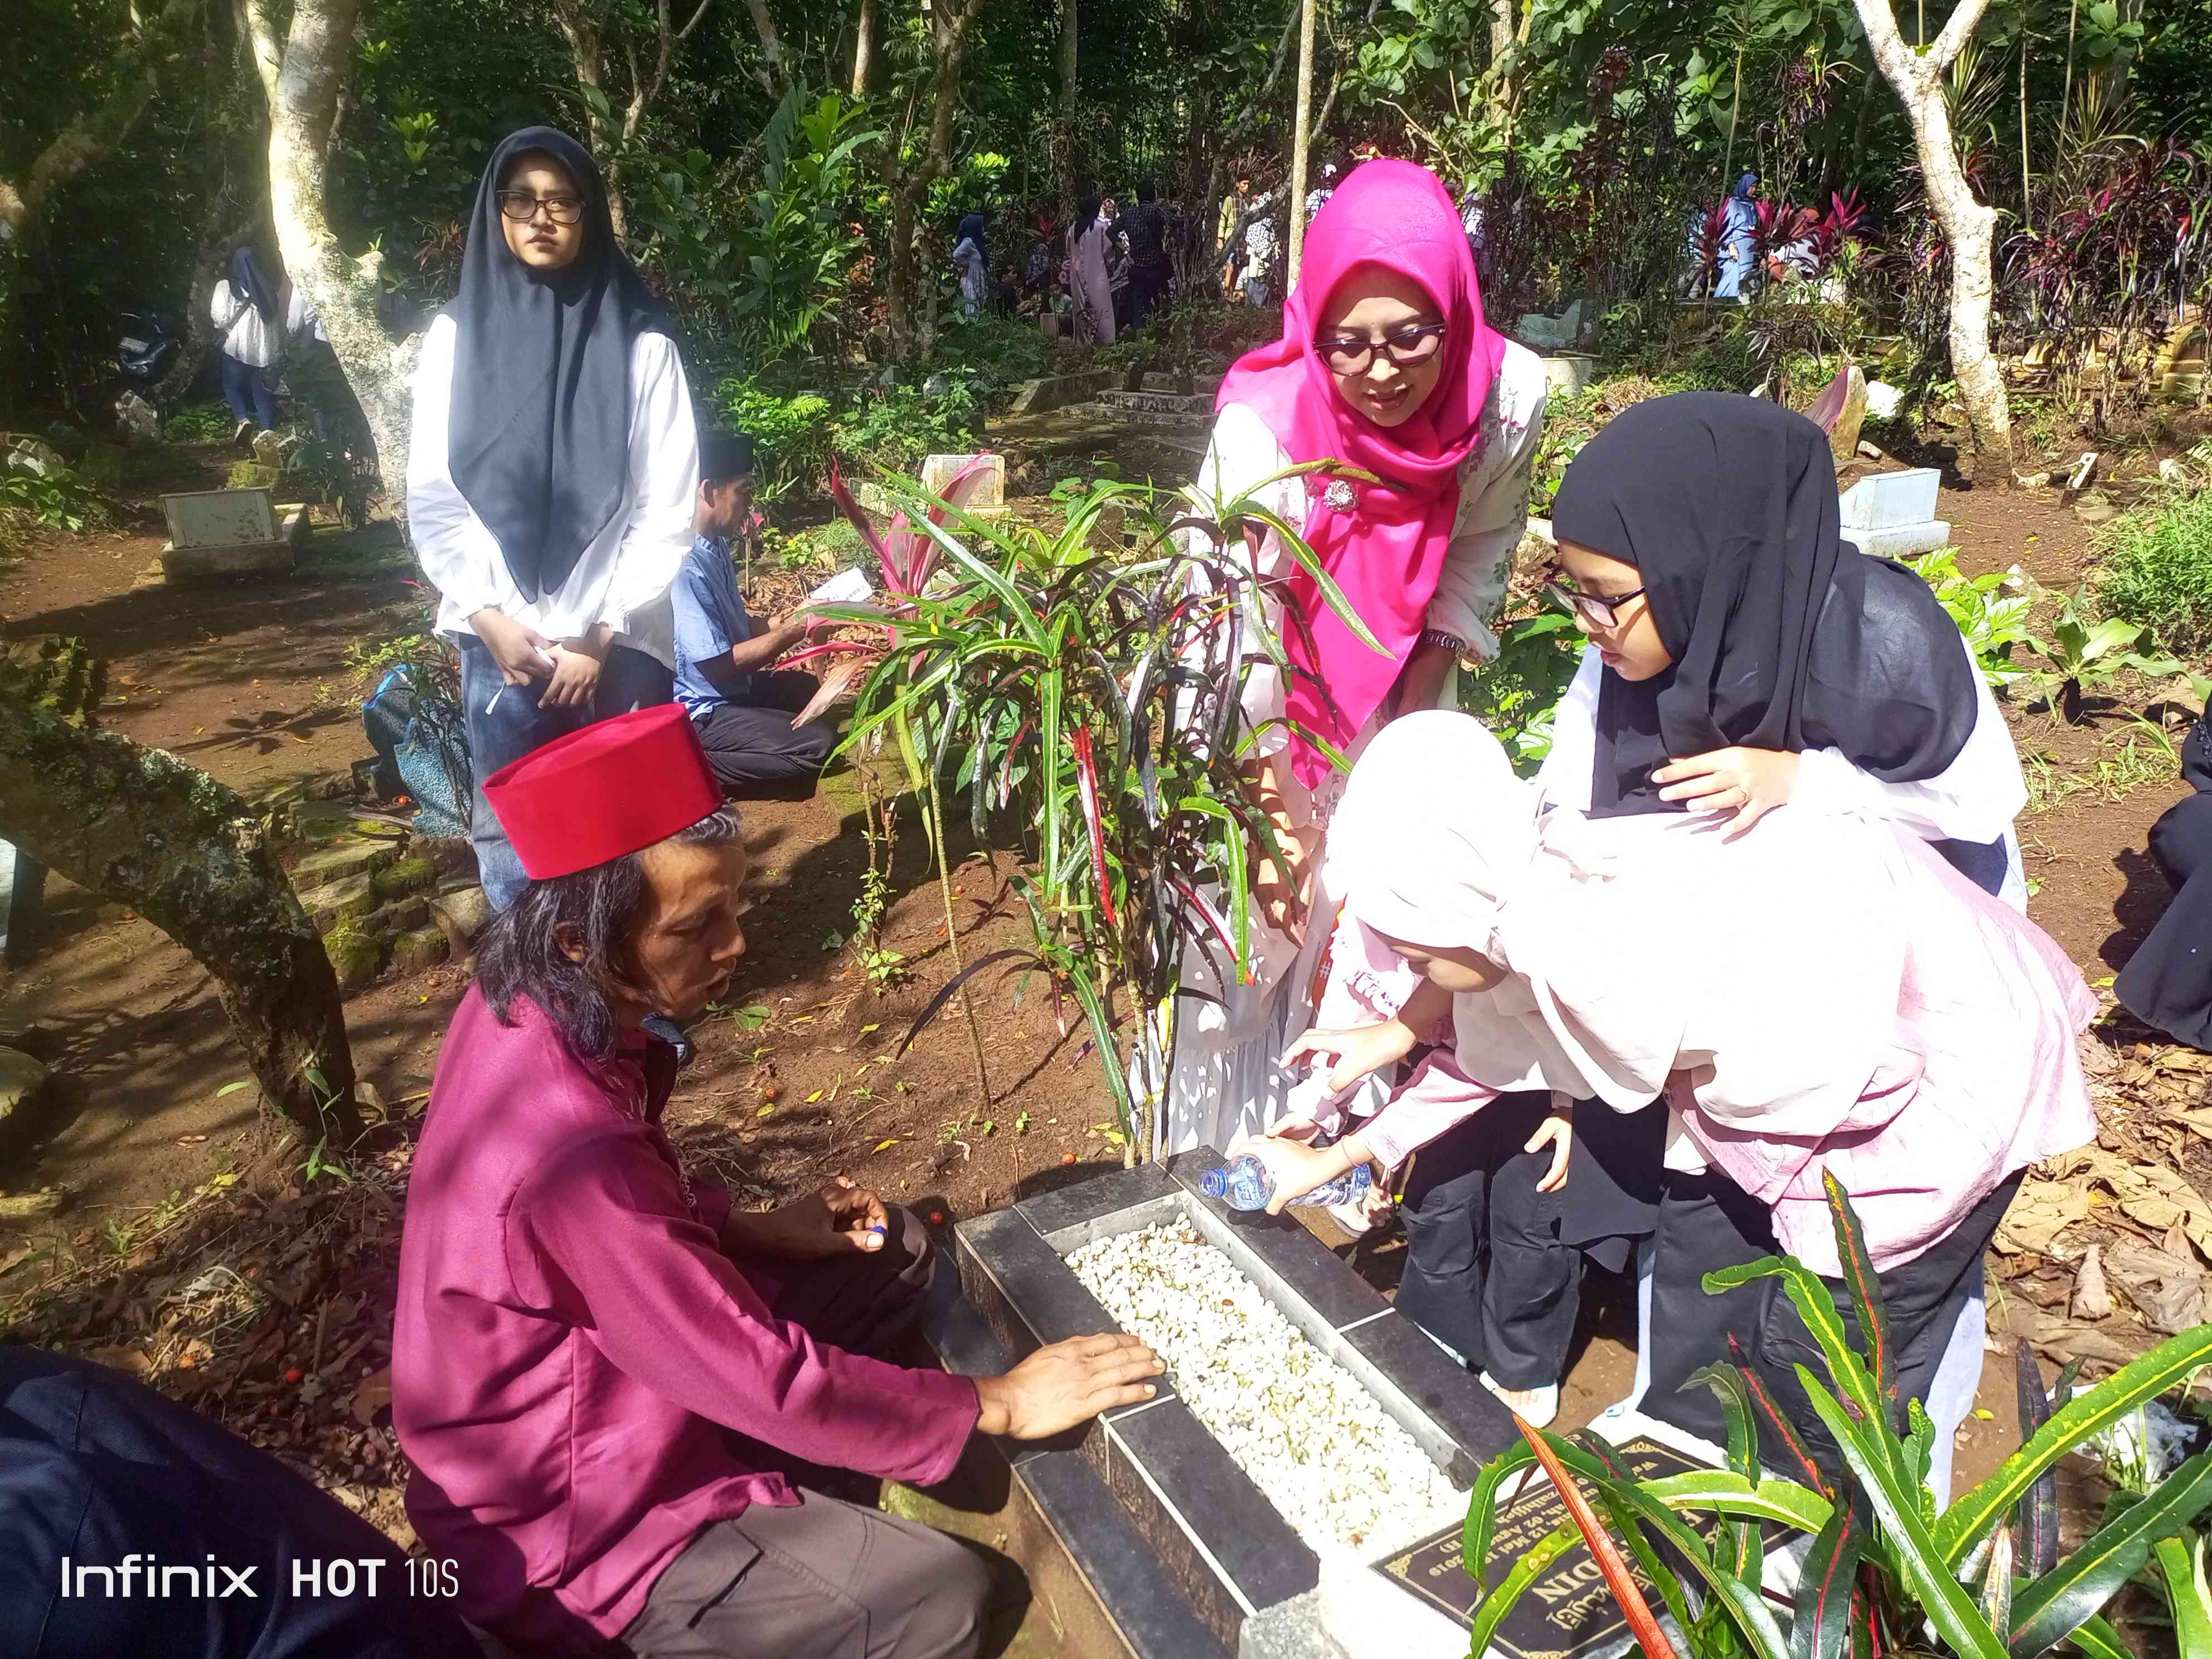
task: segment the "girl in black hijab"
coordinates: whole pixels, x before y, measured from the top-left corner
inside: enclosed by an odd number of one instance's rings
[[[673,644],[668,591],[691,545],[699,463],[690,395],[668,323],[613,236],[604,180],[586,149],[558,129],[535,126],[510,135],[494,152],[479,185],[458,296],[427,331],[417,374],[408,491],[412,532],[425,568],[443,595],[437,626],[461,651],[468,738],[479,787],[471,830],[487,896],[498,908],[511,902],[527,878],[480,790],[483,777],[556,738],[593,720],[672,698]]]
[[[1696,392],[1651,400],[1625,410],[1577,453],[1559,489],[1552,520],[1564,577],[1553,588],[1592,643],[1554,720],[1554,744],[1539,779],[1548,806],[1598,816],[1690,810],[1722,814],[1737,835],[1780,805],[1897,820],[1923,836],[1970,881],[2026,908],[2010,826],[2027,798],[2012,739],[1958,629],[1917,574],[1863,555],[1844,540],[1828,437],[1809,420],[1766,399]],[[1618,1270],[1656,1216],[1666,1114],[1657,1107],[1623,1116],[1609,1113],[1577,1149],[1563,1205],[1560,1236]]]

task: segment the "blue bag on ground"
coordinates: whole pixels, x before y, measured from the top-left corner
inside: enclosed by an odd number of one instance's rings
[[[462,712],[447,677],[418,665],[404,665],[389,671],[363,706],[364,726],[380,759],[375,776],[380,792],[387,798],[409,794],[418,806],[412,827],[418,835],[455,839],[469,835],[473,797],[473,778]]]

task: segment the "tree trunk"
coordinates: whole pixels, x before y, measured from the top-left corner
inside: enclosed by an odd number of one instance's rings
[[[875,0],[860,0],[850,90],[853,98],[866,97],[874,56]]]
[[[197,11],[198,0],[168,0],[150,23],[135,25],[113,54],[113,88],[98,106],[76,117],[36,154],[19,180],[0,175],[0,225],[17,241],[29,238],[54,191],[109,155],[118,145],[155,93],[167,38]]]
[[[1904,44],[1888,0],[1854,0],[1876,62],[1901,100],[1911,125],[1929,206],[1949,245],[1953,264],[1949,337],[1954,372],[1984,479],[1997,467],[2008,479],[2014,471],[2007,389],[1990,348],[1996,210],[1976,199],[1962,170],[1951,129],[1942,77],[1985,12],[1989,0],[1964,0],[1954,9],[1938,39],[1922,52]]]
[[[780,38],[763,0],[746,0],[746,4],[761,45],[769,84],[766,88],[771,96],[780,100],[789,89],[789,76]]]
[[[1307,164],[1311,101],[1316,9],[1316,0],[1301,0],[1300,47],[1287,202],[1289,232],[1284,286],[1285,294],[1296,284],[1304,236]]]
[[[1079,0],[1062,0],[1059,57],[1060,87],[1057,142],[1052,147],[1059,210],[1073,219],[1077,191],[1073,162],[1079,94]]]
[[[620,149],[620,130],[612,115],[613,106],[605,87],[604,41],[598,24],[587,10],[574,0],[556,0],[553,9],[556,21],[569,46],[574,72],[584,96],[592,149],[608,176],[608,203],[613,231],[618,241],[627,240],[626,210],[616,175]]]
[[[410,377],[417,341],[392,343],[375,314],[381,254],[374,251],[356,258],[343,253],[326,220],[325,182],[340,90],[349,72],[358,0],[295,0],[271,108],[269,162],[271,213],[288,273],[314,309],[370,428],[376,447],[385,497],[395,522],[405,532],[405,472],[411,416]]]
[[[1255,100],[1214,147],[1202,200],[1206,226],[1207,269],[1213,273],[1212,281],[1219,282],[1224,252],[1229,245],[1219,239],[1217,203],[1221,191],[1223,166],[1253,133],[1287,63],[1291,43],[1297,36],[1303,12],[1302,3],[1288,15],[1266,80]],[[1231,238],[1242,234],[1242,221]]]
[[[947,165],[953,118],[957,108],[961,63],[972,27],[982,10],[984,0],[963,0],[944,28],[945,44],[935,69],[932,122],[921,164],[908,174],[892,195],[885,314],[894,356],[904,360],[913,343],[914,241],[920,210],[930,187]]]
[[[12,693],[0,693],[0,835],[86,890],[137,910],[187,951],[210,972],[252,1073],[268,1099],[309,1137],[348,1141],[360,1131],[352,1098],[355,1079],[337,984],[320,939],[271,852],[262,824],[239,795],[167,752],[144,748],[115,733],[88,730]],[[305,1073],[319,1069],[335,1098],[325,1104]]]

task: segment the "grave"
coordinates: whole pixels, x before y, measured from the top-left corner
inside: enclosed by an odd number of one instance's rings
[[[1560,351],[1544,356],[1541,360],[1550,393],[1571,398],[1579,395],[1596,376],[1598,360],[1590,355],[1569,351]]]
[[[1125,1310],[1140,1334],[1165,1296],[1188,1322],[1154,1400],[1117,1410],[1050,1442],[997,1443],[1012,1481],[1081,1573],[1132,1659],[1464,1659],[1474,1595],[1457,1556],[1468,1490],[1482,1465],[1519,1439],[1509,1414],[1486,1390],[1295,1220],[1237,1212],[1198,1191],[1198,1178],[1220,1155],[1205,1148],[1158,1164],[1114,1171],[959,1224],[952,1238],[961,1294],[932,1310],[927,1333],[947,1369],[970,1376],[999,1373],[1045,1343],[1118,1328],[1101,1295]],[[1500,1659],[1614,1659],[1633,1642],[1585,1551],[1563,1554],[1509,1618],[1490,1652]],[[1505,1502],[1489,1581],[1565,1518],[1557,1496],[1539,1479]],[[1654,1441],[1635,1419],[1621,1449],[1638,1466],[1669,1474],[1712,1459],[1693,1446]],[[1206,1258],[1206,1291],[1182,1305],[1169,1279],[1147,1276],[1169,1251],[1184,1265]],[[1322,1417],[1325,1400],[1331,1425],[1310,1455],[1292,1453],[1287,1406]],[[1265,1352],[1265,1375],[1243,1386],[1231,1352]]]
[[[1209,394],[1152,391],[1109,391],[1099,393],[1095,401],[1123,415],[1172,421],[1177,424],[1210,421],[1213,413],[1213,398]]]
[[[266,487],[168,494],[161,497],[171,538],[163,550],[161,562],[164,580],[173,582],[220,575],[283,572],[291,569],[297,547],[306,541],[309,529],[307,509],[301,504],[276,508]]]
[[[1871,475],[1859,480],[1842,494],[1840,500],[1842,537],[1870,557],[1900,558],[1926,553],[1949,544],[1950,524],[1935,518],[1942,476],[1936,469],[1922,468]]]

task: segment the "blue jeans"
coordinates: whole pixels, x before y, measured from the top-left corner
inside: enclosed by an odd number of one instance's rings
[[[461,653],[464,714],[475,785],[471,832],[483,888],[494,909],[506,909],[530,880],[483,793],[483,780],[550,742],[603,719],[673,700],[672,671],[647,653],[617,644],[608,651],[592,703],[586,708],[543,708],[539,701],[547,683],[535,680],[525,686],[507,686],[490,651],[473,635],[449,635]]]
[[[234,419],[252,421],[263,431],[276,427],[272,369],[246,364],[225,352],[221,355],[224,396]]]

